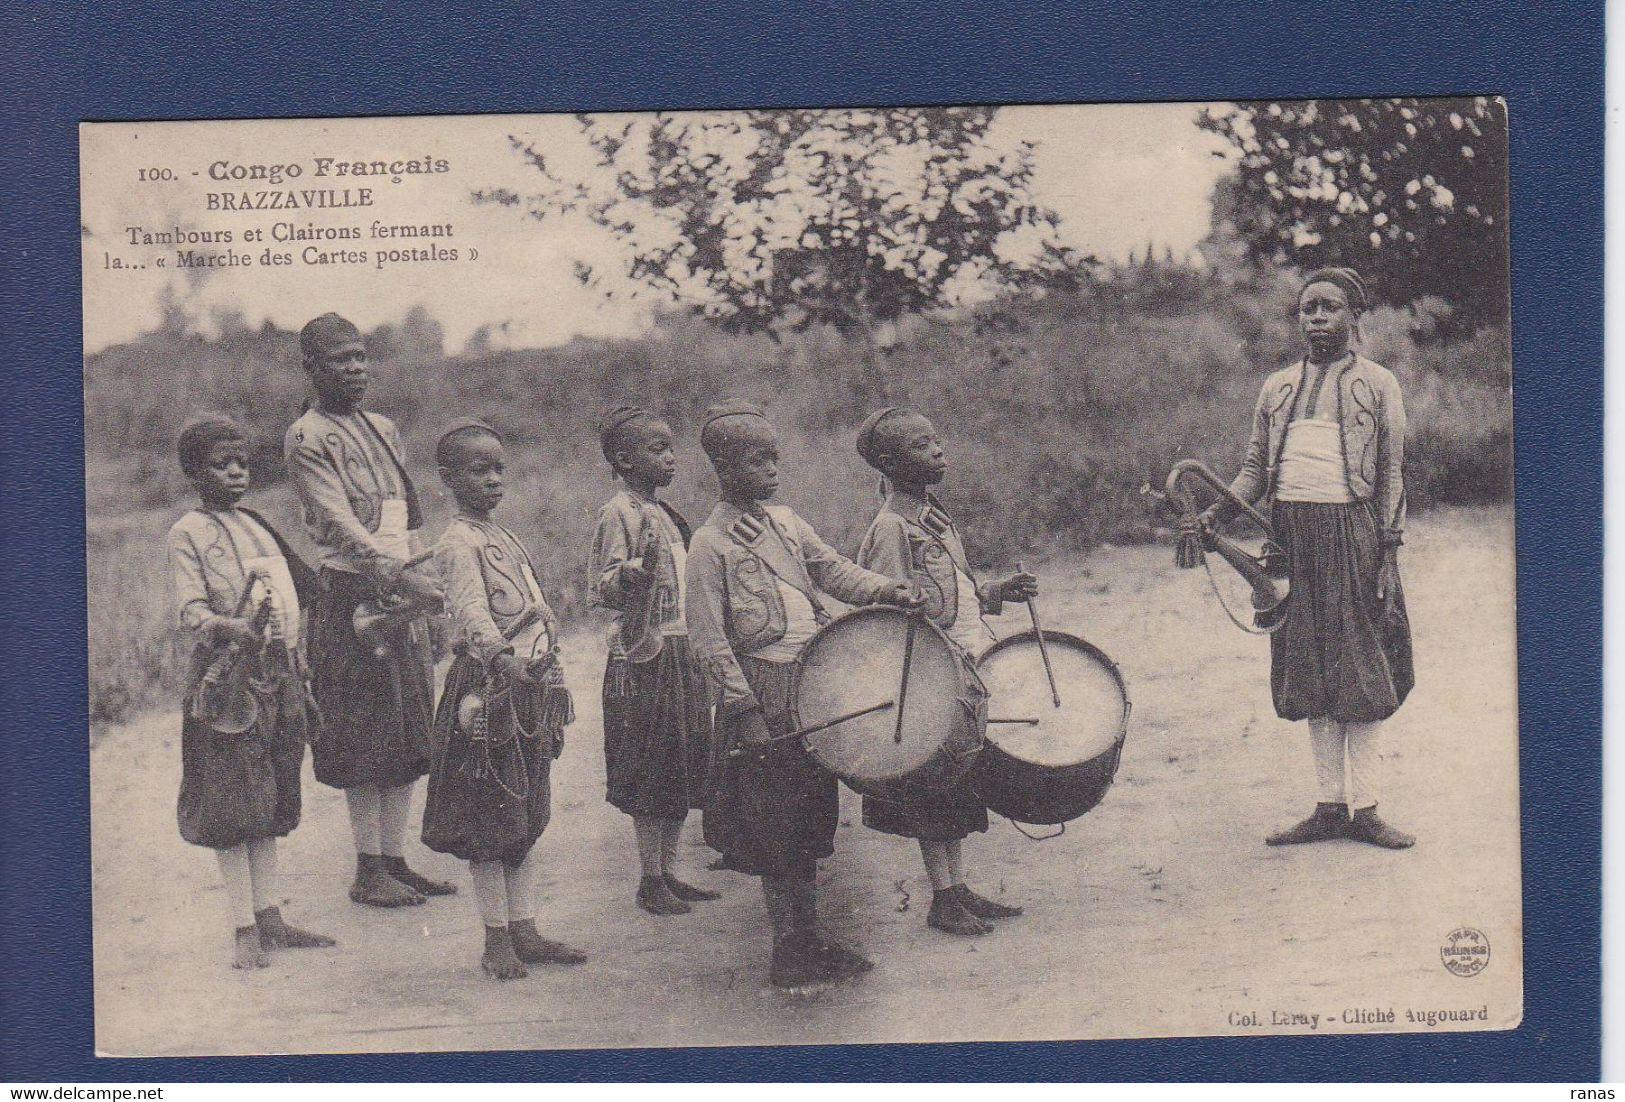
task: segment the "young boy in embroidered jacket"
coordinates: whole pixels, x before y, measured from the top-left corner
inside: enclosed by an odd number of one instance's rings
[[[686,609],[691,643],[719,698],[713,793],[704,818],[707,843],[722,853],[725,867],[760,877],[774,934],[771,979],[776,987],[794,989],[851,976],[872,967],[866,959],[825,939],[816,927],[815,886],[816,860],[832,855],[839,810],[838,782],[810,759],[797,739],[772,739],[792,732],[789,694],[797,656],[824,618],[820,593],[857,605],[882,602],[910,608],[919,604],[910,586],[861,568],[836,553],[789,507],[765,505],[778,489],[778,437],[760,409],[747,403],[730,401],[708,410],[700,441],[716,470],[723,497],[691,542],[686,575]]]
[[[858,431],[857,450],[864,460],[882,473],[888,490],[885,502],[863,539],[856,561],[867,568],[914,584],[924,597],[926,614],[970,655],[976,656],[994,640],[981,615],[998,615],[1005,601],[1026,601],[1037,594],[1036,577],[1020,572],[998,580],[977,582],[955,524],[928,489],[943,479],[948,464],[932,422],[911,409],[890,406],[869,416]],[[864,797],[864,825],[883,832],[917,839],[934,894],[927,924],[953,934],[976,935],[992,931],[987,920],[1016,917],[1022,910],[981,897],[964,882],[961,841],[971,833],[987,831],[987,811],[966,782],[944,790],[919,790],[900,802]]]
[[[226,417],[206,417],[185,427],[178,440],[179,464],[198,490],[201,505],[175,522],[167,537],[179,631],[193,646],[182,713],[182,779],[176,812],[183,840],[216,850],[235,924],[235,968],[267,967],[266,949],[331,947],[333,939],[296,928],[283,921],[277,902],[277,838],[291,833],[301,817],[301,768],[315,710],[309,704],[300,638],[301,600],[313,597],[314,576],[263,517],[239,503],[249,486],[248,448],[242,429]],[[222,698],[237,690],[251,693],[253,723],[239,731],[246,710]],[[222,722],[233,705],[239,709],[229,722]],[[225,668],[235,663],[234,673],[224,680]]]
[[[554,619],[523,544],[491,515],[504,494],[505,458],[501,437],[486,423],[466,418],[451,425],[435,449],[440,473],[458,503],[458,513],[434,548],[454,629],[455,653],[436,712],[422,838],[427,847],[468,861],[485,935],[482,969],[497,980],[525,977],[525,963],[577,964],[587,959],[581,953],[540,936],[534,924],[539,867],[533,846],[550,821],[550,766],[563,747],[563,729],[574,715],[556,658]]]
[[[589,564],[590,602],[616,611],[603,687],[604,740],[608,802],[632,817],[643,872],[635,901],[655,916],[689,913],[689,902],[717,899],[717,893],[692,886],[676,876],[676,859],[683,823],[690,809],[701,808],[709,762],[711,734],[710,700],[704,674],[692,657],[682,605],[683,580],[691,531],[683,517],[657,493],[671,482],[677,468],[670,427],[664,420],[641,408],[619,405],[599,422],[602,452],[624,485],[599,511]]]

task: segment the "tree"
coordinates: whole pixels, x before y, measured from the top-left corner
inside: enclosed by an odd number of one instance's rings
[[[1505,319],[1508,306],[1508,137],[1504,103],[1491,98],[1254,101],[1202,112],[1198,124],[1225,137],[1240,153],[1236,183],[1223,197],[1227,215],[1255,261],[1268,264],[1293,263],[1303,267],[1342,263],[1360,271],[1378,300],[1401,306],[1431,294],[1454,305],[1457,325],[1468,328]]]
[[[823,324],[873,340],[877,325],[1036,284],[1070,286],[1092,262],[1059,245],[1055,214],[1037,204],[1031,192],[1032,148],[1028,142],[1001,149],[988,137],[997,108],[953,108],[878,110],[758,110],[723,113],[580,117],[580,126],[598,157],[598,171],[585,179],[562,179],[532,143],[509,139],[545,180],[542,192],[524,197],[508,189],[477,193],[476,199],[523,207],[537,219],[576,210],[612,232],[623,248],[623,273],[732,331],[777,333]],[[578,264],[577,277],[610,293],[615,282],[590,265]]]

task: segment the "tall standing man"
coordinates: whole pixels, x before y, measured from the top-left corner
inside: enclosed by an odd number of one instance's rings
[[[403,849],[414,783],[427,772],[433,710],[432,669],[425,612],[442,604],[438,583],[412,563],[422,522],[416,490],[404,467],[399,432],[390,419],[361,409],[370,374],[360,330],[341,316],[329,312],[307,323],[300,335],[303,363],[316,399],[285,434],[285,460],[303,505],[307,530],[319,548],[320,590],[311,620],[308,644],[315,696],[323,714],[323,730],[312,751],[316,779],[345,791],[357,853],[357,872],[349,894],[355,902],[382,907],[420,904],[427,895],[453,894],[455,886],[424,877],[406,866]],[[364,640],[354,627],[358,605],[394,601],[409,611]]]

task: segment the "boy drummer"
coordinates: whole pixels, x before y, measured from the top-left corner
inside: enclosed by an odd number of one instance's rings
[[[1002,579],[978,582],[972,572],[957,528],[928,488],[941,482],[948,465],[933,424],[918,412],[902,407],[887,407],[867,417],[858,434],[857,449],[863,459],[883,474],[889,493],[860,545],[857,562],[868,569],[913,583],[925,598],[925,614],[957,644],[974,657],[994,640],[981,615],[998,615],[1004,601],[1024,601],[1037,595],[1037,578],[1021,572]],[[865,796],[862,814],[866,827],[918,840],[934,896],[926,923],[951,934],[978,935],[992,931],[988,920],[1018,917],[1022,910],[981,897],[964,882],[961,850],[964,837],[988,830],[987,811],[967,783],[940,790],[920,790],[897,802]]]
[[[838,782],[812,762],[797,739],[772,740],[791,731],[789,692],[797,655],[825,618],[820,593],[854,604],[886,603],[909,608],[919,604],[910,586],[858,567],[833,550],[791,508],[764,504],[778,489],[778,436],[759,408],[744,402],[727,402],[707,410],[700,442],[717,473],[722,499],[692,540],[686,571],[686,611],[692,647],[719,695],[713,792],[704,817],[707,842],[723,854],[723,866],[760,877],[774,936],[770,982],[786,990],[848,977],[873,967],[861,956],[826,940],[816,928],[815,873],[817,860],[832,855],[839,810]]]

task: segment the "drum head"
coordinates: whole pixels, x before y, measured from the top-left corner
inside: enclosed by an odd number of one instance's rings
[[[1044,636],[1062,704],[1058,710],[1054,705],[1036,636],[1030,630],[1001,640],[984,653],[977,668],[991,695],[988,706],[990,718],[1036,717],[1041,722],[1035,725],[989,723],[987,741],[1012,757],[1039,767],[1063,767],[1084,763],[1113,750],[1125,733],[1128,708],[1127,692],[1115,665],[1098,649],[1077,637],[1046,630]]]
[[[942,750],[948,733],[966,726],[963,669],[945,636],[925,618],[917,618],[901,736],[898,742],[896,706],[805,736],[806,750],[821,767],[854,785],[901,780],[931,766]],[[904,612],[883,606],[854,610],[822,626],[801,652],[793,697],[797,727],[810,726],[859,709],[898,698],[909,618]]]

